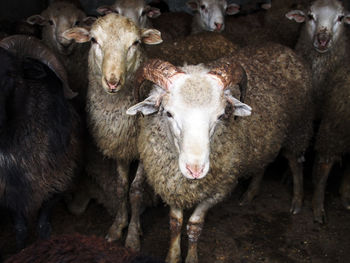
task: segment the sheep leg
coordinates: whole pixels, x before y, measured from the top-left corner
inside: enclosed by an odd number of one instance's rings
[[[197,244],[199,238],[203,228],[205,217],[209,209],[211,208],[219,202],[223,200],[224,196],[218,193],[214,197],[206,199],[200,203],[192,214],[187,225],[188,245],[188,251],[185,263],[198,263]]]
[[[302,162],[293,155],[288,155],[287,157],[289,164],[293,177],[293,195],[292,204],[290,209],[290,213],[295,214],[299,213],[301,209],[303,200],[303,167]]]
[[[109,229],[106,238],[108,242],[112,242],[116,240],[120,240],[122,236],[122,230],[126,227],[128,222],[127,201],[128,195],[127,197],[128,191],[128,179],[129,163],[121,161],[117,161],[118,180],[117,181],[117,191],[116,196],[119,206],[115,219],[112,225]]]
[[[26,216],[20,211],[15,211],[11,213],[14,221],[14,226],[16,237],[16,246],[18,251],[22,250],[25,246],[25,241],[27,237],[28,229],[28,221]]]
[[[251,203],[254,198],[258,195],[260,187],[261,182],[263,178],[264,172],[263,168],[262,170],[257,171],[256,174],[253,175],[247,191],[246,191],[241,199],[240,204],[241,206],[245,206]]]
[[[50,218],[53,207],[55,206],[62,197],[62,195],[58,194],[48,200],[44,202],[43,202],[42,206],[40,210],[38,221],[37,230],[38,234],[41,239],[49,239],[51,234],[52,226],[51,228]]]
[[[131,248],[136,251],[140,251],[140,238],[139,238],[142,233],[140,223],[141,205],[143,198],[143,186],[145,178],[144,173],[143,165],[140,161],[137,170],[136,175],[131,185],[129,194],[130,198],[131,210],[131,218],[128,229],[128,232],[125,244],[127,247]]]
[[[314,167],[313,170],[313,177],[315,185],[314,188],[313,200],[312,201],[314,217],[314,221],[315,221],[322,224],[326,222],[326,216],[324,208],[324,200],[326,184],[330,170],[331,170],[333,163],[334,162],[325,163],[327,162],[317,162]]]
[[[350,166],[348,165],[347,165],[343,175],[342,181],[340,189],[341,198],[343,206],[347,209],[350,210]]]
[[[170,211],[170,233],[171,231],[170,247],[167,255],[166,262],[169,263],[180,263],[181,261],[181,249],[180,245],[181,237],[181,232],[183,221],[183,210],[171,206]]]

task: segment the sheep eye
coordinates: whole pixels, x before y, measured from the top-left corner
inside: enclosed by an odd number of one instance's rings
[[[140,40],[138,40],[132,43],[134,44],[131,45],[135,46],[139,45],[141,43]]]
[[[76,26],[80,24],[80,21],[78,19],[74,24],[74,26]]]
[[[147,12],[144,10],[143,12],[142,10],[141,16],[145,16]]]
[[[173,118],[173,116],[170,112],[166,112],[167,117],[169,118]]]
[[[200,7],[202,11],[203,10],[205,9],[205,5],[201,5]]]
[[[96,44],[97,42],[95,38],[93,37],[92,36],[91,41],[92,43]]]
[[[223,114],[221,114],[218,118],[218,120],[222,120],[225,119],[226,115],[225,113]]]
[[[54,24],[52,20],[50,20],[48,21],[50,25],[53,25]]]
[[[340,15],[339,17],[338,15],[338,21],[340,22],[344,19],[344,15]]]
[[[310,20],[314,20],[314,16],[312,14],[308,14],[309,21]]]

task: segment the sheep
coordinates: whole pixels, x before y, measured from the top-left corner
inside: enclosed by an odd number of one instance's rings
[[[79,93],[78,99],[81,112],[84,107],[84,102],[86,94],[86,89],[88,82],[87,77],[87,56],[89,48],[89,45],[78,45],[72,41],[65,39],[62,35],[63,32],[68,29],[77,26],[89,26],[94,22],[95,18],[86,16],[84,12],[71,3],[66,1],[54,1],[39,15],[33,15],[27,18],[26,20],[29,24],[42,26],[42,40],[59,58],[67,69],[70,85],[74,91]]]
[[[0,70],[0,188],[0,204],[8,209],[13,215],[18,250],[24,247],[27,234],[27,223],[41,210],[38,220],[38,230],[40,238],[47,238],[50,234],[49,212],[57,197],[55,197],[69,188],[80,154],[80,122],[78,116],[66,98],[72,98],[72,92],[68,87],[64,69],[53,53],[49,50],[38,40],[32,37],[16,35],[3,39],[0,43],[0,58],[2,66]]]
[[[319,0],[312,3],[307,13],[300,10],[293,10],[285,14],[287,18],[298,23],[304,23],[298,40],[295,49],[300,55],[304,57],[311,67],[313,76],[313,84],[317,105],[322,105],[322,100],[327,86],[323,84],[328,77],[340,66],[348,59],[347,44],[347,34],[345,34],[345,24],[349,24],[349,20],[350,16],[345,14],[345,10],[340,2],[336,0],[327,1],[325,0]]]
[[[236,3],[227,4],[227,0],[189,0],[187,3],[188,6],[195,14],[193,18],[191,34],[193,34],[204,31],[211,31],[222,32],[225,27],[225,23],[224,19],[225,15],[232,15],[238,13],[239,9],[239,5],[235,4]]]
[[[8,263],[45,263],[49,262],[72,263],[88,263],[93,262],[100,263],[105,262],[112,263],[162,263],[164,262],[145,255],[142,255],[119,245],[107,242],[102,238],[94,236],[87,236],[76,233],[72,234],[68,234],[56,236],[48,240],[38,241],[23,250],[19,253],[8,258],[5,262]]]
[[[92,42],[89,54],[89,84],[87,96],[87,117],[88,127],[98,148],[104,155],[117,161],[118,183],[115,195],[119,205],[114,222],[109,230],[106,238],[110,241],[116,240],[121,238],[123,228],[127,227],[128,217],[127,207],[128,177],[129,166],[132,160],[138,159],[138,154],[136,141],[138,131],[135,118],[125,114],[126,109],[135,103],[131,87],[134,82],[134,74],[140,65],[146,58],[140,44],[157,44],[161,42],[160,32],[154,29],[139,29],[130,19],[114,13],[99,18],[92,26],[90,30],[83,28],[74,28],[66,31],[62,34],[69,39],[74,39],[79,43],[90,41]],[[126,241],[126,246],[139,250],[139,207],[142,182],[138,179],[142,176],[143,166],[139,165],[130,189],[130,200],[132,213]]]
[[[277,45],[268,45],[258,48],[247,48],[236,53],[230,57],[225,57],[205,65],[176,67],[169,63],[157,59],[148,61],[138,74],[138,83],[142,83],[143,78],[152,81],[156,84],[147,99],[129,108],[127,114],[134,115],[140,112],[145,117],[140,119],[140,131],[138,139],[138,148],[145,172],[147,181],[170,207],[170,222],[171,240],[166,262],[173,263],[181,261],[180,236],[183,218],[183,210],[195,207],[187,225],[188,243],[188,251],[186,263],[198,262],[197,251],[197,242],[203,226],[205,215],[210,208],[225,198],[235,186],[239,177],[253,173],[263,173],[266,166],[275,159],[281,150],[288,159],[293,173],[295,186],[292,209],[299,209],[302,201],[302,165],[300,158],[305,150],[312,132],[311,121],[313,113],[310,109],[312,102],[310,94],[311,84],[310,72],[301,59],[290,49]],[[239,100],[234,97],[241,96]]]
[[[346,111],[342,111],[341,106],[334,107],[332,102],[342,106],[345,102],[343,97],[346,93],[348,82],[347,76],[348,72],[343,70],[343,65],[349,61],[348,44],[347,34],[344,32],[345,28],[345,24],[349,24],[350,20],[350,15],[347,15],[341,3],[336,0],[327,1],[323,0],[319,0],[312,3],[307,14],[300,10],[293,10],[287,13],[286,17],[294,20],[299,23],[305,22],[295,49],[300,54],[305,57],[311,68],[313,77],[313,89],[316,111],[315,121],[320,123],[320,127],[315,127],[316,133],[315,147],[316,155],[313,171],[314,184],[313,205],[314,221],[321,223],[326,222],[326,217],[324,207],[324,197],[327,178],[333,163],[338,159],[342,153],[346,153],[347,137],[342,133],[347,131],[339,131],[338,127],[347,128]],[[332,137],[336,132],[338,136],[336,143]],[[339,149],[335,149],[334,146],[339,144]],[[331,127],[337,130],[332,132]],[[331,119],[336,117],[336,121]]]
[[[127,17],[133,21],[138,27],[143,28],[148,28],[152,27],[152,24],[148,18],[156,18],[161,14],[159,9],[146,4],[145,0],[116,0],[113,5],[105,5],[97,8],[97,12],[102,15],[108,14],[113,12]]]

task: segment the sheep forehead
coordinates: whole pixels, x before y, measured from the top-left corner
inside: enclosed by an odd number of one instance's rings
[[[221,101],[222,95],[222,88],[218,82],[214,79],[207,75],[206,72],[197,72],[193,73],[184,75],[181,79],[176,80],[173,84],[172,91],[173,98],[176,104],[181,105],[185,107],[191,107],[210,108],[217,105]]]
[[[47,9],[43,11],[42,16],[47,16],[53,18],[65,17],[68,19],[76,18],[80,17],[84,17],[85,15],[81,10],[71,3],[65,2],[53,2]]]
[[[97,36],[99,40],[107,43],[112,43],[116,41],[119,43],[120,41],[127,42],[133,41],[140,36],[140,31],[133,22],[129,19],[123,16],[116,14],[112,13],[98,19],[93,25],[91,29],[91,35],[96,37]]]
[[[115,3],[115,7],[117,8],[134,9],[138,8],[145,7],[145,3],[144,0],[120,0]]]
[[[226,1],[224,0],[199,0],[199,2],[198,0],[199,4],[205,4],[209,6],[214,5],[222,5],[222,6],[226,4]]]
[[[317,14],[318,14],[322,17],[325,18],[336,15],[340,13],[343,13],[344,9],[342,5],[337,1],[329,1],[321,0],[313,3],[310,9],[311,12]]]

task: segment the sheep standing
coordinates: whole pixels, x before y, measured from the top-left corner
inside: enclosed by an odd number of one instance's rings
[[[46,263],[50,262],[54,263],[93,263],[91,262],[101,263],[162,263],[162,261],[137,253],[113,243],[108,243],[102,238],[94,236],[86,236],[75,233],[75,234],[56,236],[44,241],[39,241],[26,248],[19,253],[9,258],[4,262],[9,263]]]
[[[310,93],[311,79],[309,70],[298,56],[285,46],[270,45],[265,47],[246,49],[238,52],[230,58],[225,58],[207,65],[187,66],[178,68],[167,62],[156,60],[149,61],[144,67],[141,75],[157,85],[146,100],[128,109],[127,113],[133,115],[139,112],[147,116],[141,119],[141,128],[138,143],[138,147],[148,182],[170,207],[170,220],[171,240],[166,262],[170,263],[181,262],[180,236],[183,219],[183,210],[195,207],[187,225],[188,243],[189,241],[186,263],[198,262],[197,255],[197,242],[203,227],[205,216],[208,210],[227,196],[237,183],[239,177],[254,173],[263,173],[267,165],[272,162],[281,150],[288,159],[294,176],[295,194],[293,201],[294,210],[300,208],[302,200],[302,163],[298,161],[305,150],[312,132],[311,121],[313,114],[310,109],[311,99]],[[241,97],[240,101],[234,97]]]
[[[107,237],[110,242],[121,238],[123,228],[127,227],[128,217],[127,208],[128,180],[128,172],[131,161],[138,159],[137,143],[136,145],[138,130],[135,118],[127,115],[125,110],[135,103],[132,90],[135,72],[145,59],[145,55],[140,44],[157,44],[161,42],[160,32],[154,29],[139,29],[132,21],[125,17],[112,13],[98,19],[92,26],[90,31],[84,28],[74,28],[64,32],[64,36],[69,39],[75,39],[76,42],[83,43],[91,40],[92,44],[89,53],[89,84],[87,96],[87,110],[88,126],[97,146],[104,155],[117,161],[118,181],[117,190],[115,194],[119,205],[114,223],[109,229]],[[130,200],[132,213],[126,245],[139,250],[139,212],[141,185],[140,178],[142,174],[142,165],[139,166],[130,190]]]
[[[307,14],[300,10],[293,10],[286,14],[287,18],[292,19],[299,23],[305,22],[302,29],[296,48],[297,52],[304,56],[311,66],[313,77],[313,88],[314,98],[316,105],[317,121],[321,121],[316,137],[315,147],[316,153],[316,161],[314,165],[313,173],[315,188],[313,198],[313,202],[314,220],[320,223],[325,223],[326,218],[324,207],[324,197],[327,178],[330,170],[333,164],[342,154],[347,152],[348,140],[348,130],[347,114],[346,110],[342,108],[347,103],[344,96],[347,96],[348,82],[347,71],[343,69],[343,65],[349,61],[348,44],[347,34],[345,32],[345,24],[349,24],[350,20],[350,16],[346,14],[342,4],[336,0],[327,1],[323,0],[319,0],[312,3]]]
[[[55,196],[67,190],[71,183],[80,151],[79,138],[79,118],[65,97],[64,92],[69,98],[71,93],[68,89],[64,68],[55,56],[40,41],[30,37],[22,36],[14,36],[3,39],[0,43],[0,58],[2,66],[0,70],[0,185],[0,204],[8,208],[14,217],[14,223],[17,245],[19,249],[24,247],[27,234],[27,223],[41,210],[38,220],[39,237],[46,238],[50,235],[51,226],[48,221],[49,213],[54,202]]]

